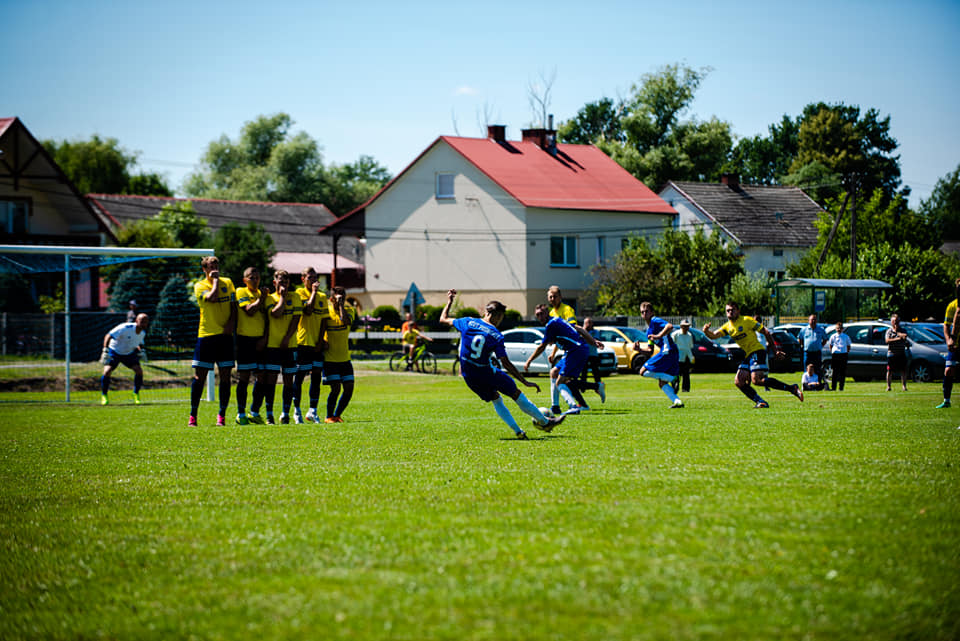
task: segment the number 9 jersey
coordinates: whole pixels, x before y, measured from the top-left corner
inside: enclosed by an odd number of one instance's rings
[[[497,328],[481,319],[468,317],[455,319],[452,326],[459,331],[461,335],[459,354],[462,371],[467,368],[491,370],[490,357],[492,353],[499,357],[506,357],[506,351],[504,345],[504,338]]]

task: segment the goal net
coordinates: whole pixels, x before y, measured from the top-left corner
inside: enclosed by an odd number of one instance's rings
[[[4,278],[4,309],[0,310],[0,400],[18,400],[99,402],[103,369],[100,359],[106,333],[127,320],[134,300],[136,313],[147,313],[151,322],[145,340],[141,366],[145,375],[140,397],[145,401],[182,400],[193,375],[191,366],[200,312],[192,296],[192,285],[200,276],[199,257],[214,254],[212,249],[122,248],[96,247],[0,246],[0,278]],[[132,402],[133,372],[121,364],[112,374],[110,384],[110,404]],[[14,312],[18,296],[33,298],[25,289],[55,291],[44,302],[48,313]],[[105,311],[90,310],[105,307]]]

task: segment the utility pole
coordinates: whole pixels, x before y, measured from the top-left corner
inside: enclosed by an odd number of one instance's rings
[[[857,210],[857,193],[859,185],[859,177],[854,174],[852,184],[851,209],[851,225],[850,238],[851,278],[857,278],[857,243],[856,232]]]
[[[836,235],[838,227],[850,198],[850,191],[847,189],[844,200],[837,214],[830,232],[816,264],[814,275],[819,277],[819,271],[826,257]]]

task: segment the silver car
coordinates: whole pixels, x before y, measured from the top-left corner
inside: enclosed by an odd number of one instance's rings
[[[534,327],[525,327],[507,330],[502,333],[504,337],[507,356],[516,368],[522,372],[526,361],[542,342],[543,338],[543,329]],[[600,360],[599,367],[601,374],[606,376],[616,372],[617,364],[615,355],[610,349],[598,350],[598,356]],[[530,365],[529,373],[549,373],[551,366],[548,361],[548,356],[553,348],[548,346]]]
[[[887,347],[885,341],[885,333],[892,326],[888,323],[877,321],[862,321],[845,325],[843,332],[850,337],[852,342],[848,358],[847,375],[857,381],[886,378]],[[908,375],[914,382],[929,382],[942,377],[947,355],[944,344],[934,345],[929,344],[930,333],[922,328],[903,326],[908,336]],[[824,377],[832,381],[832,365],[829,347],[825,345],[822,356]],[[837,331],[834,325],[827,332],[828,339]]]

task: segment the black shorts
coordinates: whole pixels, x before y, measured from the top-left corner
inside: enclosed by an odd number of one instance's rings
[[[888,372],[900,372],[905,370],[907,362],[906,352],[901,352],[899,353],[888,353],[887,358],[887,368]]]
[[[267,348],[264,350],[263,363],[263,369],[268,372],[273,372],[285,374],[295,374],[297,371],[297,367],[295,350],[286,348]]]
[[[262,339],[259,337],[237,335],[236,342],[237,347],[236,351],[237,371],[255,371],[262,368],[262,361],[263,352],[256,349],[257,343]]]
[[[351,360],[343,362],[325,362],[323,368],[323,384],[330,385],[333,383],[352,382],[354,379],[354,372]]]
[[[323,368],[322,351],[313,346],[298,346],[296,351],[297,355],[296,359],[299,373],[309,373],[315,370],[321,371]]]
[[[232,334],[220,334],[202,337],[198,337],[191,367],[212,370],[215,364],[218,369],[225,368],[231,368],[235,367],[233,338]]]

